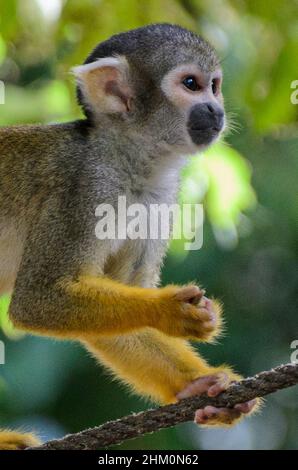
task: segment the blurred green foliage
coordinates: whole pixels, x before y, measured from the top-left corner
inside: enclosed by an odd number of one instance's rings
[[[298,160],[297,106],[291,102],[291,83],[298,78],[298,0],[289,2],[252,0],[66,0],[0,0],[0,79],[5,82],[6,102],[0,108],[0,126],[21,123],[64,121],[81,116],[75,101],[73,80],[69,71],[72,66],[81,63],[95,45],[112,34],[153,22],[175,22],[199,32],[213,43],[221,57],[225,76],[224,91],[231,129],[224,142],[218,144],[203,155],[194,157],[184,171],[181,202],[203,202],[206,217],[203,249],[192,252],[183,252],[181,243],[173,242],[163,272],[163,283],[197,280],[210,292],[224,301],[228,334],[215,346],[200,345],[200,349],[213,363],[230,362],[243,374],[247,375],[290,360],[292,340],[298,339],[297,304],[298,266],[298,213],[297,190]],[[18,333],[9,324],[6,314],[9,298],[1,297],[0,305],[1,338],[6,344],[6,365],[0,365],[0,425],[38,430],[44,439],[80,430],[143,408],[147,405],[110,379],[79,345],[25,336]],[[193,425],[185,425],[127,443],[121,448],[166,449],[219,448],[276,449],[297,448],[298,432],[298,410],[297,389],[290,389],[270,397],[262,415],[247,420],[231,430],[201,430]]]

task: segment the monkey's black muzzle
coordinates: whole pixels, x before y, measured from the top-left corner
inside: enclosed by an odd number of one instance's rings
[[[201,103],[194,106],[191,110],[188,121],[187,126],[188,131],[191,138],[194,144],[199,145],[208,145],[218,136],[219,132],[223,129],[224,123],[224,110],[220,106],[213,103],[206,102],[208,103]]]

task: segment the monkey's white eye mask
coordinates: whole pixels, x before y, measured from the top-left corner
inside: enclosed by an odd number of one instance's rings
[[[192,143],[199,146],[204,145],[209,145],[220,133],[223,129],[225,123],[223,101],[221,90],[222,74],[220,68],[211,72],[204,72],[195,64],[190,64],[184,64],[171,70],[162,80],[161,88],[168,99],[174,106],[182,112],[185,117],[187,125],[187,131],[191,139]]]
[[[107,113],[121,113],[130,111],[131,107],[131,102],[134,95],[129,79],[129,66],[125,56],[117,56],[103,58],[91,63],[75,67],[72,70],[82,94],[83,100],[87,107],[96,114]]]

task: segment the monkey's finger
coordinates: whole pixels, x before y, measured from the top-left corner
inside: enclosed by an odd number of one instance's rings
[[[189,299],[188,302],[189,303],[196,306],[200,303],[202,296],[201,292],[200,294],[197,295]]]
[[[213,331],[215,329],[216,325],[216,318],[212,318],[210,321],[210,319],[204,322],[202,326],[203,326],[204,331]]]
[[[222,372],[217,375],[217,382],[208,389],[207,394],[210,397],[214,397],[218,395],[227,389],[232,382],[227,374],[223,372]]]
[[[198,338],[200,339],[205,335],[211,334],[214,330],[216,325],[212,322],[201,321],[197,319],[196,320],[190,319],[192,320],[185,319],[184,321],[183,328],[183,332],[186,337],[192,340],[197,340]]]
[[[200,308],[204,308],[208,310],[212,311],[212,301],[205,296],[202,296],[199,306]]]
[[[210,323],[214,321],[215,317],[212,312],[211,312],[204,308],[202,309],[189,306],[189,308],[185,309],[186,317],[191,321],[195,322],[194,325],[198,322],[203,322]]]
[[[225,391],[227,387],[223,384],[219,383],[216,383],[216,384],[212,386],[208,389],[207,394],[210,397],[214,397],[218,395],[224,391]]]
[[[201,307],[202,298],[203,300],[204,298],[205,290],[200,290],[200,293],[194,297],[188,300],[190,301],[187,302],[191,303],[191,304],[196,306],[200,304]]]
[[[257,400],[256,399],[243,403],[235,405],[234,408],[242,413],[246,414],[250,412],[254,408],[255,404],[256,406]]]
[[[206,424],[208,418],[203,409],[200,409],[195,412],[194,422],[197,424]]]
[[[216,383],[217,377],[218,376],[213,375],[209,375],[197,379],[194,381],[189,383],[183,390],[179,392],[176,396],[178,400],[189,397],[202,394],[206,392],[207,392],[211,385]]]
[[[192,303],[194,304],[199,303],[200,299],[203,297],[204,293],[200,288],[194,285],[190,285],[182,288],[176,293],[175,298],[180,301],[188,303]]]
[[[224,424],[231,424],[241,416],[241,412],[232,408],[217,408],[209,405],[202,409],[197,410],[195,414],[195,423],[200,424],[217,425],[221,423]]]

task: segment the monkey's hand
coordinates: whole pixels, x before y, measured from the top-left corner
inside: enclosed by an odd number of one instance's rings
[[[204,291],[200,290],[197,286],[190,285],[179,288],[171,285],[160,290],[158,315],[153,326],[171,336],[193,339],[209,342],[220,332],[221,323],[221,308],[218,302],[210,300],[204,296]]]
[[[217,408],[213,406],[207,406],[196,411],[194,421],[198,424],[206,426],[228,427],[235,424],[244,416],[256,411],[259,407],[261,403],[261,399],[255,399],[250,401],[236,405],[232,408]],[[178,400],[197,395],[207,394],[210,397],[215,397],[228,388],[232,383],[241,379],[240,375],[234,374],[229,368],[217,368],[218,372],[215,372],[209,375],[202,376],[188,384],[182,391],[177,394],[177,398]]]

